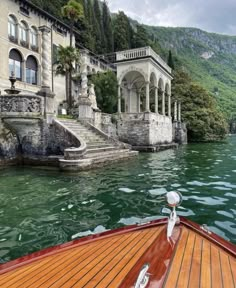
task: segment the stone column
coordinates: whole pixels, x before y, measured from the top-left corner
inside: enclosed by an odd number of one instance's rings
[[[146,112],[150,112],[150,83],[148,82],[146,82]]]
[[[118,87],[118,105],[117,112],[120,113],[121,113],[121,88],[119,84]]]
[[[181,102],[178,102],[178,121],[181,122]]]
[[[128,113],[131,113],[131,88],[129,87],[127,88],[128,92]]]
[[[177,119],[177,101],[175,101],[174,104],[174,120],[176,123]]]
[[[171,96],[172,95],[168,94],[168,117],[171,117]]]
[[[153,88],[155,89],[155,113],[159,114],[158,113],[158,87]]]
[[[42,33],[42,85],[40,86],[45,87],[50,89],[50,75],[49,66],[50,68],[49,58],[51,53],[50,44],[50,38],[49,32],[50,34],[51,30],[49,27],[45,26],[40,26],[39,29]]]
[[[50,39],[50,35],[51,29],[48,27],[44,25],[45,26],[40,26],[39,29],[41,31],[42,35],[42,71],[41,84],[41,88],[37,93],[37,95],[42,96],[45,98],[44,102],[45,108],[44,106],[45,114],[44,112],[46,119],[47,117],[48,122],[50,122],[54,114],[54,98],[55,94],[51,91],[50,84],[50,60],[51,54]]]
[[[140,96],[141,92],[142,91],[137,91],[137,112],[140,113],[140,100],[141,94]]]
[[[165,115],[165,92],[163,91],[161,91],[162,97],[162,115],[166,116]]]

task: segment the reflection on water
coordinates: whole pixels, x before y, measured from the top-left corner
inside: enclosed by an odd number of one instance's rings
[[[4,262],[46,247],[65,242],[75,238],[127,225],[161,217],[161,212],[164,205],[163,195],[168,191],[177,190],[183,194],[184,201],[178,210],[179,214],[201,224],[205,223],[215,232],[235,243],[236,239],[236,137],[231,137],[227,143],[211,144],[194,144],[182,147],[177,150],[170,150],[155,154],[141,154],[138,158],[122,163],[117,163],[108,167],[74,175],[65,175],[56,171],[46,171],[28,168],[11,168],[0,171],[0,261]],[[165,212],[169,211],[166,207]]]

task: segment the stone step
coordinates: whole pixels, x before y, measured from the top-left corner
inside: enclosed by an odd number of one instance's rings
[[[91,143],[87,143],[87,149],[100,148],[110,147],[110,145],[108,143],[104,142],[89,142]]]
[[[112,162],[120,160],[125,159],[131,158],[138,155],[138,151],[129,151],[125,153],[115,153],[112,155],[108,155],[107,157],[103,155],[100,156],[102,157],[96,157],[78,160],[63,160],[65,159],[60,160],[60,168],[64,171],[77,172],[83,170],[85,170],[98,167],[102,165],[103,166],[111,163]]]
[[[113,154],[114,153],[120,152],[122,151],[117,149],[119,148],[113,146],[109,146],[107,147],[101,147],[91,148],[87,149],[85,157],[87,157],[85,158],[98,156],[102,155],[100,154],[105,155],[105,153],[111,153],[111,150]],[[124,148],[123,150],[125,150]],[[95,154],[97,155],[94,155]]]
[[[99,156],[101,157],[97,157],[89,158],[92,160],[93,164],[104,163],[110,162],[115,160],[127,158],[132,157],[138,155],[137,153],[139,153],[136,151],[127,151],[129,152],[119,153],[113,153],[113,155],[107,155],[107,157],[104,155]]]

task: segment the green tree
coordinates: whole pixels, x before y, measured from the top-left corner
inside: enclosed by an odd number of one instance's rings
[[[100,108],[102,112],[107,113],[113,113],[117,111],[117,99],[118,95],[117,88],[118,87],[117,78],[114,72],[109,71],[106,73],[101,73],[94,75],[93,76],[91,80],[94,85],[95,85],[95,89],[98,107]]]
[[[172,84],[172,93],[175,100],[181,101],[182,113],[182,118],[185,123],[186,121],[188,132],[188,137],[190,141],[211,141],[220,140],[224,138],[227,132],[227,125],[226,121],[221,112],[218,111],[217,107],[216,102],[212,95],[208,93],[205,89],[200,86],[192,81],[188,74],[181,70],[174,72],[174,80]]]
[[[138,48],[148,46],[150,41],[149,42],[149,38],[146,30],[142,25],[137,25],[136,30],[137,28],[137,30],[134,35],[134,44],[135,48]]]
[[[174,70],[174,63],[171,50],[169,50],[168,59],[167,64],[170,65],[168,66]]]
[[[73,42],[74,28],[76,23],[84,17],[83,5],[75,0],[69,0],[69,2],[64,6],[61,9],[62,16],[68,19],[70,23],[70,46],[72,49]],[[67,75],[68,79],[68,103],[70,109],[72,106],[72,76],[71,72]]]
[[[123,11],[119,11],[115,18],[114,19],[113,27],[114,35],[114,49],[115,51],[119,51],[129,49],[132,47],[133,30],[131,26],[128,18]]]
[[[113,47],[113,38],[112,23],[110,13],[108,8],[107,3],[105,0],[103,3],[103,10],[102,14],[103,26],[105,40],[106,48],[105,46],[105,51],[106,53],[110,53],[113,52],[114,48]]]
[[[61,75],[65,76],[66,97],[69,109],[70,108],[72,107],[72,96],[69,89],[70,85],[70,75],[75,72],[76,63],[77,64],[78,64],[80,60],[79,50],[73,47],[67,46],[69,47],[64,47],[60,45],[57,51],[57,59],[56,66],[57,64],[56,71],[56,75]]]

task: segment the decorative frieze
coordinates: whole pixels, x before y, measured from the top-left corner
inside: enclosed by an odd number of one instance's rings
[[[28,96],[0,96],[0,113],[9,113],[13,112],[22,113],[38,113],[42,114],[43,112],[43,107],[42,98],[40,97],[34,96],[30,96],[26,95]]]

